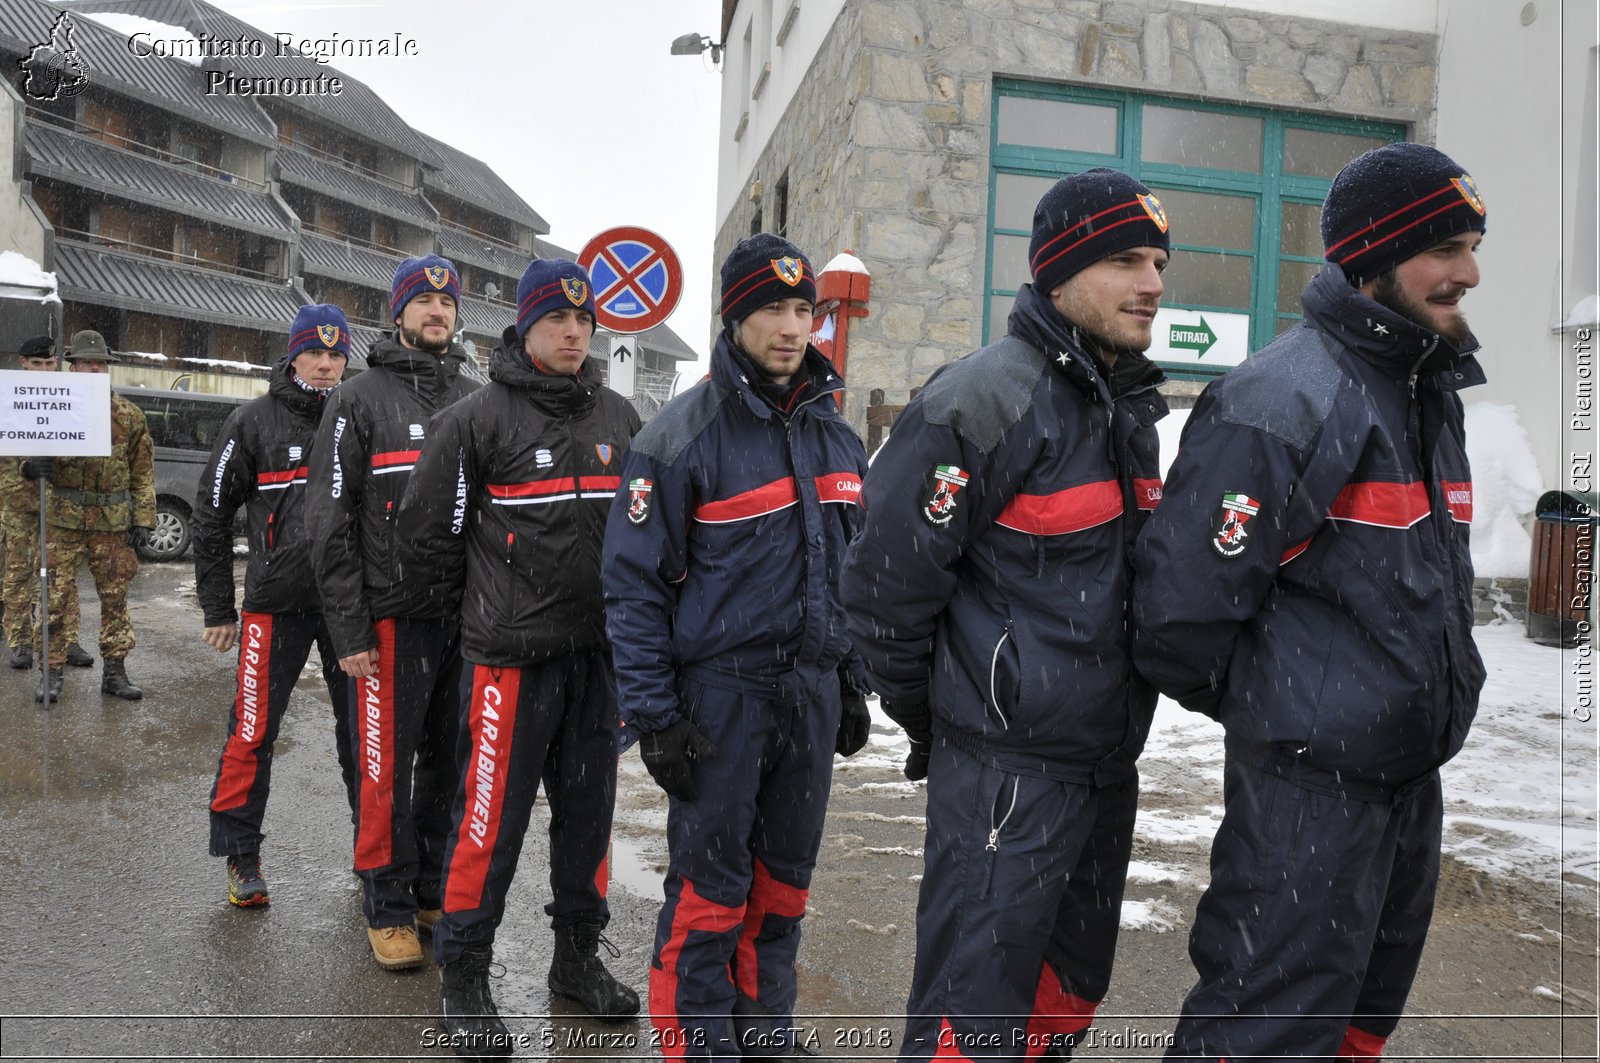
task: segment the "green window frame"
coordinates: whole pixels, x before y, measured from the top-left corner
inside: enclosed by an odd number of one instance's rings
[[[1248,262],[1248,306],[1207,304],[1163,297],[1163,306],[1190,310],[1249,314],[1249,350],[1256,351],[1301,318],[1299,295],[1305,280],[1321,266],[1320,241],[1307,229],[1331,184],[1331,176],[1289,172],[1285,145],[1299,130],[1352,138],[1352,158],[1362,140],[1386,142],[1404,139],[1406,129],[1401,124],[1141,93],[997,78],[991,95],[990,220],[986,245],[983,333],[987,341],[1004,330],[1004,312],[1017,292],[1016,278],[1027,274],[1025,249],[1021,264],[1009,260],[1030,235],[1013,209],[1005,220],[998,217],[997,187],[1002,177],[1051,181],[1098,166],[1117,168],[1141,180],[1160,197],[1166,191],[1242,198],[1253,203],[1254,220],[1249,248],[1186,243],[1182,214],[1171,212],[1174,258],[1195,254],[1219,256],[1219,264]],[[1240,116],[1260,122],[1260,158],[1249,160],[1250,169],[1145,160],[1145,108],[1174,108],[1220,116]],[[1054,101],[1111,109],[1114,146],[1109,153],[1003,142],[1001,108],[1009,101]],[[1182,379],[1209,379],[1226,371],[1226,367],[1169,366],[1169,375]],[[1299,249],[1283,249],[1285,231],[1300,241]]]

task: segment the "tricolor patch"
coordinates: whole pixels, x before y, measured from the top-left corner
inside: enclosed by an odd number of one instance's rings
[[[792,287],[797,286],[803,278],[803,268],[799,260],[791,256],[771,260],[774,272],[784,283]]]
[[[587,297],[587,286],[583,280],[575,278],[562,278],[560,283],[565,295],[571,304],[578,307],[583,306]]]
[[[927,491],[922,502],[922,513],[933,526],[940,527],[949,523],[955,514],[958,493],[969,483],[970,474],[954,465],[936,465],[932,470]]]
[[[635,478],[628,482],[629,500],[627,512],[628,520],[635,525],[642,525],[648,520],[651,510],[651,497],[653,490],[653,482],[645,478]]]
[[[1259,511],[1261,503],[1244,493],[1225,493],[1222,498],[1213,521],[1211,542],[1214,548],[1223,558],[1234,558],[1243,555],[1249,546],[1251,530],[1248,523]]]

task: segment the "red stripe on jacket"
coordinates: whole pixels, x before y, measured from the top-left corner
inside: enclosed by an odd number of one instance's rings
[[[704,523],[721,523],[753,518],[781,510],[798,502],[798,490],[795,481],[787,477],[724,499],[700,504],[695,508],[694,519]]]
[[[1123,512],[1123,499],[1120,485],[1114,479],[1070,488],[1044,495],[1019,494],[1015,496],[996,519],[996,523],[1014,530],[1035,535],[1059,535],[1088,529],[1114,519]]]
[[[371,464],[374,469],[404,464],[414,464],[420,456],[420,450],[385,452],[376,453],[371,456]]]
[[[257,475],[257,485],[268,485],[292,482],[296,479],[306,479],[309,474],[309,466],[303,465],[296,469],[277,472],[262,472]]]
[[[1426,485],[1419,481],[1403,484],[1372,482],[1347,484],[1341,491],[1329,509],[1329,519],[1352,521],[1375,526],[1402,529],[1410,527],[1429,515],[1430,507]]]
[[[585,476],[576,478],[570,477],[559,477],[542,480],[505,484],[487,484],[486,489],[492,498],[524,498],[578,491],[609,490],[614,492],[620,487],[620,476]]]

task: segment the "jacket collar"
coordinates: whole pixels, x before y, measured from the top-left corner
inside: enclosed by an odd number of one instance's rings
[[[754,383],[760,373],[749,357],[733,340],[731,331],[725,329],[719,336],[711,358],[710,375],[714,382],[730,391],[738,393],[751,411],[763,419],[778,415],[778,411],[759,394]],[[843,390],[844,382],[824,355],[809,343],[798,375],[804,375],[807,386],[805,394],[799,396],[793,413],[809,406],[818,409],[814,403],[817,398]]]
[[[577,374],[558,375],[545,372],[535,366],[518,339],[514,329],[508,328],[502,336],[502,343],[490,354],[488,374],[492,382],[527,391],[539,404],[566,410],[577,410],[593,404],[594,393],[601,385],[599,370],[592,359],[586,359]]]
[[[1479,345],[1472,335],[1459,347],[1440,335],[1364,295],[1347,280],[1339,267],[1330,264],[1315,276],[1301,297],[1307,324],[1326,333],[1359,358],[1404,383],[1413,371],[1434,380],[1443,390],[1455,390],[1485,382],[1483,368],[1474,355]]]
[[[325,396],[304,389],[291,377],[291,359],[284,357],[274,364],[269,381],[268,393],[276,400],[300,416],[315,420],[319,418]]]
[[[1114,372],[1106,366],[1104,359],[1085,341],[1077,327],[1061,315],[1050,301],[1030,284],[1024,284],[1019,291],[1007,324],[1008,334],[1032,346],[1044,356],[1055,371],[1079,391],[1105,402],[1130,391],[1156,385],[1165,380],[1164,373],[1141,352],[1123,352],[1118,354]]]

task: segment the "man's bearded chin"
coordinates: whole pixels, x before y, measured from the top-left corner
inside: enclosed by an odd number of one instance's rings
[[[1426,302],[1418,303],[1407,297],[1398,284],[1395,272],[1391,270],[1378,276],[1373,284],[1372,297],[1375,301],[1423,328],[1435,331],[1446,340],[1455,345],[1459,345],[1471,337],[1471,330],[1466,318],[1458,313],[1441,328],[1434,323],[1432,311]]]
[[[443,343],[436,343],[425,340],[422,332],[409,330],[402,327],[400,330],[401,336],[406,345],[425,352],[442,355],[448,351],[450,346],[450,338],[448,332]]]

